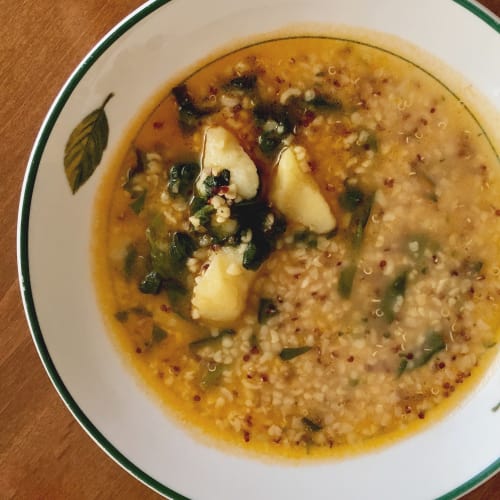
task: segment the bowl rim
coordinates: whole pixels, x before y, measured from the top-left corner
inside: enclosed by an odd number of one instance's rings
[[[38,319],[31,287],[29,259],[29,224],[31,204],[35,183],[41,159],[52,131],[64,107],[75,89],[92,66],[107,50],[112,45],[139,22],[173,0],[150,0],[131,13],[109,31],[90,51],[82,60],[67,80],[55,98],[41,126],[33,146],[27,165],[20,196],[17,224],[17,262],[21,295],[25,314],[34,344],[48,376],[58,394],[72,415],[91,438],[111,459],[142,483],[161,495],[177,500],[188,498],[158,481],[137,466],[120,452],[94,425],[73,398],[57,370],[47,348]],[[451,500],[459,497],[476,488],[500,471],[500,457],[483,470],[457,487],[441,496],[436,500]],[[500,18],[475,0],[450,0],[467,10],[500,34]]]

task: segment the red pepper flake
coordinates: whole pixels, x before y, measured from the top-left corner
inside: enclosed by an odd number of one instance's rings
[[[276,76],[276,78],[275,79],[278,84],[282,84],[284,81],[280,76]]]
[[[409,352],[411,353],[406,354],[406,358],[409,360],[412,360],[414,357],[413,353]]]
[[[250,440],[250,432],[246,430],[244,430],[243,433],[244,441],[248,443]]]
[[[341,86],[340,82],[336,79],[333,80],[333,85],[336,87],[341,87]]]
[[[420,419],[424,419],[425,417],[425,413],[424,411],[420,411],[418,414],[418,418]]]
[[[410,414],[412,411],[412,410],[411,406],[407,406],[409,405],[405,406],[404,410],[406,414]]]
[[[169,307],[165,304],[161,304],[160,306],[160,310],[164,312],[168,312],[169,311]]]
[[[281,438],[277,438],[272,441],[276,444],[279,444],[281,442]]]
[[[201,397],[197,394],[195,395],[194,395],[193,399],[195,402],[199,402],[201,399]]]
[[[435,113],[436,109],[437,108],[433,107],[430,109],[430,113],[432,114]]]
[[[229,190],[229,186],[222,186],[218,188],[218,194],[222,193],[223,194],[227,193]]]
[[[421,162],[425,161],[424,160],[423,156],[421,154],[417,154],[417,156],[416,156],[418,161]]]
[[[260,351],[258,347],[259,346],[253,346],[250,351],[251,354],[255,355],[260,353]]]
[[[171,367],[173,372],[176,374],[178,374],[181,370],[181,368],[179,366],[175,365]]]
[[[157,130],[163,128],[164,124],[164,122],[156,121],[153,124],[153,128]]]
[[[139,347],[137,347],[135,351],[137,354],[141,354],[142,353],[142,349]]]
[[[253,375],[249,373],[247,375],[247,379],[253,379]]]
[[[248,362],[250,360],[250,356],[249,354],[245,354],[242,359],[243,359],[244,362]]]
[[[394,179],[392,178],[386,178],[384,181],[384,185],[389,188],[392,188],[394,185]]]
[[[252,415],[248,415],[245,417],[245,421],[249,427],[252,427],[253,423]]]
[[[386,260],[381,260],[379,263],[379,267],[382,269],[384,269],[385,268],[387,264]]]
[[[350,364],[351,363],[354,361],[354,355],[353,357],[352,355],[348,357],[347,360]]]
[[[237,114],[238,113],[243,109],[241,104],[236,104],[232,109],[233,113]]]
[[[451,385],[449,382],[444,382],[446,383],[443,383],[442,387],[445,389],[449,389]]]
[[[500,216],[500,209],[496,209],[495,212],[495,214],[496,216]]]
[[[261,381],[265,383],[269,382],[269,379],[267,374],[264,373],[260,375],[261,379]]]

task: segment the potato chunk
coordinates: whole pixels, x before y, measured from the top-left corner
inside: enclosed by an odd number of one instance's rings
[[[230,182],[236,186],[237,194],[244,199],[250,199],[256,196],[259,185],[259,178],[256,166],[252,160],[242,148],[235,137],[222,126],[208,128],[206,132],[204,149],[203,154],[203,172],[207,175],[213,174],[216,175],[224,169],[230,170]],[[198,183],[198,190],[202,192],[203,174]]]
[[[244,269],[242,265],[242,255],[234,248],[224,248],[217,253],[213,254],[209,261],[209,266],[205,273],[196,279],[196,283],[193,290],[192,304],[202,319],[224,323],[236,320],[241,314],[245,308],[250,286],[255,276],[254,272]]]
[[[328,204],[321,193],[319,187],[311,174],[303,171],[292,148],[288,148],[282,153],[277,166],[277,170],[271,186],[270,198],[274,205],[289,219],[306,226],[312,231],[320,234],[328,232],[335,228],[336,221]]]

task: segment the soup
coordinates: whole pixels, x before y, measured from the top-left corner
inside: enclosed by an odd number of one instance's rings
[[[174,83],[123,154],[116,181],[104,194],[102,212],[108,215],[97,235],[101,249],[95,256],[106,268],[98,287],[112,298],[104,305],[127,357],[180,420],[224,441],[282,456],[311,456],[356,448],[377,438],[393,436],[437,414],[449,399],[457,399],[469,377],[475,378],[498,339],[500,196],[497,155],[481,127],[459,99],[423,69],[387,51],[352,41],[305,37],[275,40],[246,47],[203,66],[185,80]]]

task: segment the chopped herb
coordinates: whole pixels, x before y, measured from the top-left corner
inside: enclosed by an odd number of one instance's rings
[[[419,367],[424,365],[436,354],[442,350],[445,349],[446,345],[442,335],[438,332],[434,331],[430,331],[427,335],[422,348],[422,352],[420,356],[415,359],[414,363],[415,367]]]
[[[339,294],[342,298],[346,299],[350,297],[352,291],[353,283],[357,268],[356,264],[350,264],[341,269],[338,284],[338,290]]]
[[[257,335],[254,333],[253,333],[250,338],[249,343],[250,341],[250,348],[253,349],[258,348],[259,345],[259,341]]]
[[[146,163],[146,157],[145,153],[138,149],[135,150],[136,158],[136,164],[132,167],[128,169],[126,174],[124,183],[122,185],[123,189],[124,189],[130,193],[132,192],[132,179],[137,175],[144,172]]]
[[[213,110],[199,108],[201,107],[196,106],[185,84],[181,84],[172,89],[172,94],[173,94],[178,106],[179,116],[179,122],[182,128],[186,131],[192,131],[198,123],[200,119],[210,114]]]
[[[308,430],[312,432],[316,432],[321,431],[323,427],[319,424],[305,417],[304,416],[301,420],[303,424],[307,429]]]
[[[193,191],[193,185],[195,180],[199,174],[200,168],[198,164],[194,163],[178,163],[180,164],[175,164],[170,168],[168,176],[168,191],[171,195],[175,196],[179,195],[185,198],[191,195]]]
[[[288,361],[309,351],[312,348],[309,346],[301,346],[303,347],[291,348],[283,348],[279,355],[282,360],[284,361]]]
[[[199,349],[208,345],[213,345],[217,343],[227,336],[233,336],[237,333],[232,329],[222,329],[217,336],[208,336],[189,343],[189,348],[194,351],[196,351]]]
[[[205,205],[193,215],[195,216],[193,217],[197,218],[202,226],[206,226],[211,220],[211,215],[215,212],[215,208],[211,205]]]
[[[400,274],[390,283],[385,292],[381,302],[381,309],[384,314],[384,318],[387,323],[392,323],[395,318],[395,313],[394,308],[399,297],[404,297],[406,289],[408,272],[406,270]]]
[[[365,195],[362,191],[355,187],[347,185],[345,190],[340,194],[338,198],[339,204],[343,209],[350,212],[354,212],[363,202],[365,198]]]
[[[137,196],[129,205],[133,212],[138,215],[142,210],[143,210],[146,198],[147,192],[147,190],[142,190]]]
[[[500,408],[500,402],[496,404],[492,409],[493,412],[497,412]]]
[[[138,254],[137,250],[135,246],[131,244],[127,248],[125,257],[124,262],[124,267],[123,271],[127,279],[131,277],[135,264],[137,260]]]
[[[174,265],[182,265],[186,262],[189,257],[191,257],[196,248],[195,242],[193,240],[187,233],[181,232],[174,232],[171,237],[171,240],[169,248],[171,258],[172,258]]]
[[[304,230],[294,233],[294,243],[301,243],[305,245],[309,248],[316,248],[318,241],[318,235],[310,230]]]
[[[231,88],[239,90],[251,90],[255,88],[257,80],[257,76],[252,74],[244,75],[231,79],[225,86],[225,88]]]
[[[344,108],[342,102],[338,99],[330,99],[325,97],[321,95],[316,95],[313,99],[307,102],[307,105],[314,107],[318,111],[340,111]]]
[[[284,135],[278,133],[274,130],[271,131],[265,131],[260,134],[258,138],[258,144],[262,152],[267,155],[274,153],[281,144]]]
[[[213,196],[218,192],[220,187],[224,186],[228,186],[230,183],[230,170],[224,169],[217,175],[211,175],[207,176],[203,182],[204,194],[207,199]]]
[[[402,358],[399,364],[399,366],[397,372],[397,376],[398,378],[404,373],[407,368],[408,364],[408,359],[406,358]]]
[[[275,304],[271,299],[267,298],[261,298],[259,302],[258,315],[258,320],[259,324],[265,324],[268,319],[278,314],[278,310]]]
[[[120,310],[122,311],[118,311],[115,313],[115,317],[119,322],[123,323],[127,321],[129,316],[129,312],[125,310]]]
[[[206,199],[201,197],[195,196],[194,196],[191,201],[189,206],[189,210],[191,215],[194,215],[203,208],[206,204]]]
[[[155,344],[159,343],[165,339],[166,339],[168,335],[166,331],[156,324],[153,324],[152,331],[152,343]]]
[[[242,263],[244,268],[250,270],[257,270],[268,257],[272,251],[272,247],[268,240],[263,235],[258,233],[253,235],[252,241],[248,243],[246,250],[244,251]]]
[[[201,388],[206,390],[218,384],[219,383],[226,365],[211,362],[206,368],[202,376],[200,384]]]
[[[429,331],[426,336],[425,340],[418,353],[410,360],[406,357],[401,360],[397,372],[398,377],[402,375],[406,371],[410,371],[425,365],[429,361],[439,352],[446,348],[446,344],[441,333],[434,331]]]
[[[139,289],[142,293],[147,294],[152,294],[154,295],[159,293],[162,283],[162,279],[158,272],[154,271],[150,271],[142,280],[139,285]]]

